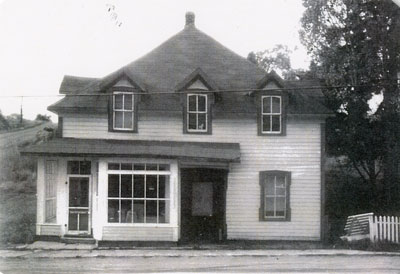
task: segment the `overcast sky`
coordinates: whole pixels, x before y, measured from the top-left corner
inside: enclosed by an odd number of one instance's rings
[[[44,1],[0,0],[0,110],[6,115],[19,112],[21,102],[21,98],[5,98],[4,96],[52,96],[54,97],[23,98],[24,117],[34,118],[37,113],[50,114],[46,109],[48,105],[60,99],[56,97],[64,75],[72,75],[94,77],[102,77],[147,53],[170,37],[183,29],[185,12],[190,11],[196,12],[196,27],[245,58],[249,52],[271,48],[276,44],[288,45],[293,51],[292,64],[293,68],[308,68],[308,60],[305,49],[300,43],[298,33],[303,8],[301,0],[220,0],[118,1],[109,0],[61,1],[50,0]]]

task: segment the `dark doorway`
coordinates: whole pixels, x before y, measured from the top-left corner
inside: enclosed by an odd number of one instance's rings
[[[225,203],[226,183],[226,179],[227,171],[219,169],[195,168],[181,168],[181,242],[217,242],[226,239]]]

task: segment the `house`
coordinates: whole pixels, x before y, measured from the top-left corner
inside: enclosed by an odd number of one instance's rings
[[[59,91],[66,97],[47,108],[59,115],[59,129],[62,136],[46,143],[27,148],[21,153],[37,156],[37,235],[43,237],[68,237],[72,235],[86,235],[98,241],[115,241],[178,242],[234,240],[296,240],[321,241],[324,194],[323,165],[324,131],[325,119],[330,112],[323,104],[323,96],[317,81],[285,81],[273,72],[268,74],[196,28],[194,13],[187,13],[185,28],[143,57],[102,78],[64,77]]]

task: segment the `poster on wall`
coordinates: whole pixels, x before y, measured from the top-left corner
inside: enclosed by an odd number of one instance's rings
[[[210,182],[200,182],[196,183],[193,183],[192,190],[192,216],[212,216],[213,214],[213,184]]]

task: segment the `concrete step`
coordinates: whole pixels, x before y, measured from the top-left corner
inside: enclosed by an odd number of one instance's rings
[[[95,244],[96,242],[96,240],[90,235],[65,235],[61,238],[61,242],[63,243],[72,244]]]

